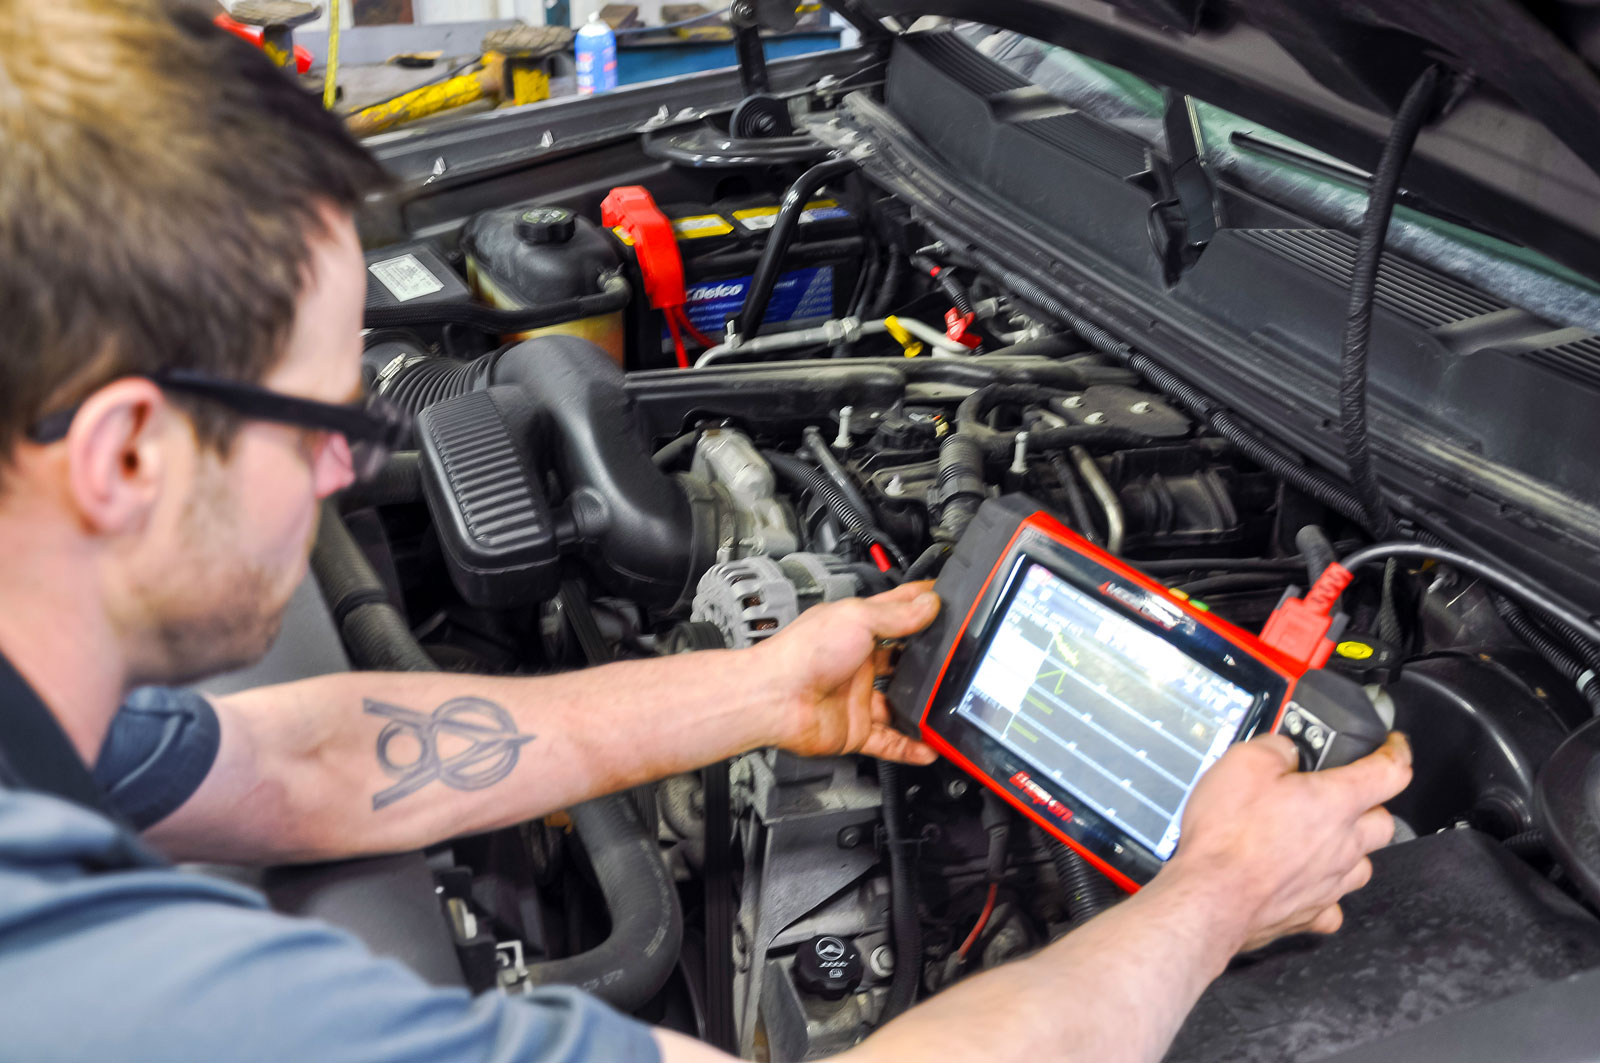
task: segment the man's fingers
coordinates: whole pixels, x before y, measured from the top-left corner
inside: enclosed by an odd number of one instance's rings
[[[1354,829],[1362,852],[1369,853],[1387,845],[1394,839],[1395,823],[1393,816],[1384,808],[1378,807],[1363,813],[1356,821]]]
[[[1371,754],[1350,764],[1324,771],[1320,782],[1336,787],[1343,792],[1351,815],[1362,812],[1384,803],[1399,794],[1409,783],[1412,775],[1410,746],[1404,735],[1398,732],[1391,732],[1384,744]]]
[[[1347,894],[1365,887],[1370,882],[1373,872],[1373,868],[1370,858],[1363,857],[1341,880],[1338,887],[1340,896]]]
[[[1243,744],[1242,748],[1275,758],[1282,766],[1282,773],[1286,774],[1299,770],[1299,754],[1293,742],[1286,736],[1274,733],[1256,737]]]
[[[1343,922],[1343,913],[1341,908],[1337,903],[1320,912],[1311,922],[1306,929],[1310,932],[1321,934],[1333,934],[1339,930]]]
[[[939,612],[939,598],[930,590],[889,599],[906,590],[906,585],[884,594],[863,601],[866,622],[874,635],[879,639],[904,637],[915,633],[928,625]]]
[[[911,601],[923,592],[931,590],[933,586],[933,581],[928,580],[903,583],[890,590],[875,595],[865,600],[874,603],[889,603]]]
[[[875,723],[861,751],[865,754],[883,759],[916,765],[927,765],[937,759],[937,755],[933,749],[883,724]]]

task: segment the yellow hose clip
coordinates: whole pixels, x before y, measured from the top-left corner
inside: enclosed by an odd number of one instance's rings
[[[923,353],[925,346],[922,342],[915,339],[910,332],[906,330],[896,317],[891,315],[884,319],[886,328],[890,335],[901,345],[905,357],[915,357]]]

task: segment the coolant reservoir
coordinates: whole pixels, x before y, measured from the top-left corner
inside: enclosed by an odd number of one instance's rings
[[[616,271],[621,266],[612,241],[591,221],[559,206],[525,206],[485,212],[473,217],[462,233],[469,283],[476,297],[486,304],[503,309],[530,309],[600,292],[602,276]],[[603,347],[619,365],[623,364],[626,348],[623,312],[619,311],[581,318],[506,337],[510,341],[551,334],[575,335]]]

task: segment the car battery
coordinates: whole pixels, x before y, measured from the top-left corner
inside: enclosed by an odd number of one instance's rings
[[[780,206],[774,197],[746,197],[707,203],[680,202],[660,205],[663,213],[671,220],[684,270],[687,318],[706,337],[721,342],[727,321],[739,313]],[[854,208],[824,191],[809,201],[789,244],[763,320],[763,333],[813,326],[846,313],[856,285],[863,253],[863,226]],[[636,299],[630,308],[635,339],[633,368],[663,368],[676,365],[670,334],[660,313]],[[625,237],[619,235],[637,292],[643,287]],[[695,345],[686,337],[693,358]]]

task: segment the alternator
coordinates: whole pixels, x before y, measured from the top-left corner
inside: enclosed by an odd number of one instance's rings
[[[778,561],[758,555],[714,565],[701,577],[692,606],[692,620],[711,623],[721,631],[727,646],[742,649],[771,636],[813,604],[855,596],[862,590],[859,578],[848,570],[849,563],[841,559],[809,553],[793,553]]]

